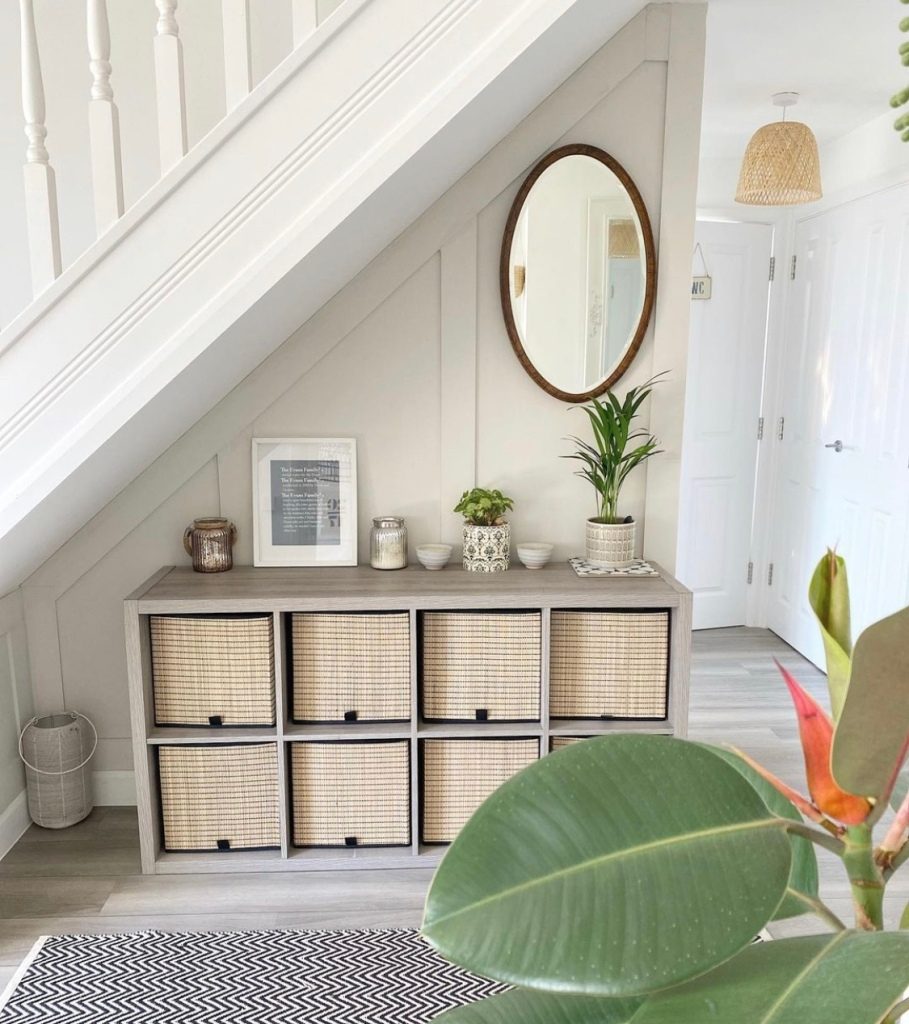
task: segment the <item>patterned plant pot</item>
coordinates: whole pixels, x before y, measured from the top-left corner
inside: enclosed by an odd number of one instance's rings
[[[607,523],[599,522],[594,519],[588,519],[586,523],[586,560],[596,566],[606,568],[624,568],[633,563],[635,556],[635,548],[636,526],[635,522],[619,523]]]
[[[463,530],[463,568],[468,571],[490,573],[504,571],[509,568],[510,546],[510,524],[504,523],[496,526],[486,526],[465,524]]]

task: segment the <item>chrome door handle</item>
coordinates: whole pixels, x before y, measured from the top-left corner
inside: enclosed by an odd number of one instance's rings
[[[825,444],[824,447],[828,449],[833,449],[837,453],[841,453],[844,449],[844,443],[838,439],[833,442]]]

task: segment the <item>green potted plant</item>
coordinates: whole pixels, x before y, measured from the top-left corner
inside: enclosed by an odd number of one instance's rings
[[[885,931],[884,903],[889,881],[909,859],[909,781],[905,767],[909,740],[909,607],[871,626],[851,645],[845,565],[832,551],[817,566],[808,596],[824,634],[832,717],[784,670],[783,675],[795,706],[805,762],[808,792],[803,796],[738,751],[659,736],[614,734],[579,742],[533,764],[509,780],[483,804],[447,851],[428,894],[422,932],[446,957],[472,971],[517,987],[442,1016],[446,1024],[892,1024],[909,1010],[909,906],[897,931]],[[824,902],[819,887],[816,846],[839,858],[853,900],[853,923],[848,925]],[[815,914],[825,931],[761,943],[752,940],[770,921]]]
[[[510,553],[510,526],[505,517],[505,513],[513,508],[513,500],[498,490],[476,488],[464,492],[454,510],[464,516],[463,539],[463,566],[466,571],[491,573],[508,570]]]
[[[584,408],[593,429],[594,440],[592,444],[576,436],[568,438],[577,445],[576,452],[562,457],[582,462],[582,468],[575,473],[589,482],[595,490],[597,502],[597,514],[586,521],[586,560],[594,565],[609,568],[625,568],[633,562],[635,555],[636,525],[632,517],[620,515],[618,504],[622,487],[631,471],[661,451],[655,438],[645,430],[633,430],[633,423],[640,408],[662,376],[658,375],[636,387],[632,387],[621,401],[611,392],[606,392],[605,401],[594,400]]]

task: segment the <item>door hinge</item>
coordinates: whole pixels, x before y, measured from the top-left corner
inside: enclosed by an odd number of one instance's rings
[[[764,427],[765,421],[763,416],[758,417],[757,440],[763,440],[764,434]]]
[[[785,417],[780,417],[778,422],[777,437],[778,440],[782,441],[784,437],[785,421]]]
[[[790,280],[795,280],[796,276],[797,266],[797,255],[793,255],[791,259]]]
[[[775,273],[776,257],[771,255],[769,263],[769,279],[772,283],[775,277]]]
[[[747,581],[748,585],[753,583],[753,577],[754,565],[753,561],[749,561],[747,571]]]
[[[773,582],[774,568],[773,562],[769,564],[767,582],[768,586],[772,586]]]

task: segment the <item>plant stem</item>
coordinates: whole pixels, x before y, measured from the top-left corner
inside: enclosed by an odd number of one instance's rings
[[[786,826],[787,831],[809,840],[840,857],[844,857],[846,848],[843,841],[826,832],[821,832],[803,823],[787,821]]]
[[[864,824],[846,828],[842,857],[851,885],[855,910],[857,928],[870,931],[883,930],[883,905],[884,883],[882,875],[875,861],[872,843],[872,833],[870,827]]]
[[[821,900],[810,897],[805,894],[790,890],[788,894],[796,899],[803,904],[812,913],[828,924],[836,931],[843,931],[847,930],[847,925],[828,907]]]
[[[883,1024],[898,1024],[903,1014],[909,1012],[909,998],[903,1000],[894,1007],[884,1019]]]

